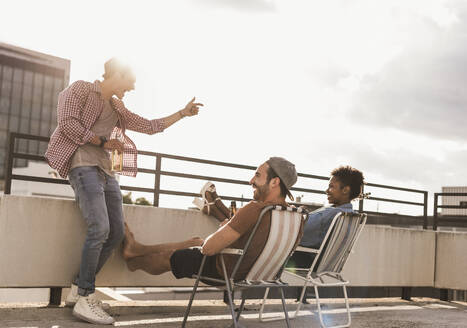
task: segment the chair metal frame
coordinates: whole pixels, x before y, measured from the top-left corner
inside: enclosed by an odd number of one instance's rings
[[[298,238],[301,238],[300,232],[306,219],[306,211],[302,208],[295,208],[276,205],[271,205],[266,207],[261,211],[257,221],[255,224],[243,249],[237,249],[227,248],[221,251],[219,255],[224,279],[218,279],[202,276],[203,269],[206,259],[206,254],[203,258],[197,275],[192,276],[196,278],[187,308],[185,312],[182,328],[185,327],[200,280],[204,280],[222,284],[221,288],[225,288],[228,299],[228,304],[232,317],[234,328],[241,327],[238,321],[244,308],[246,297],[245,293],[242,293],[242,299],[236,315],[233,298],[233,294],[235,290],[244,290],[252,288],[279,288],[282,301],[282,306],[285,316],[286,325],[290,328],[290,324],[286,307],[283,288],[289,285],[280,280],[281,275],[288,260],[293,253],[295,246],[298,245]],[[294,217],[289,217],[290,220],[296,220],[300,219],[299,227],[293,239],[293,244],[286,246],[291,248],[279,267],[273,268],[272,279],[262,280],[251,280],[245,279],[236,281],[235,277],[245,255],[265,214],[271,210],[271,226],[272,223],[274,211],[285,211],[293,213]],[[223,254],[232,254],[240,256],[236,262],[230,277],[228,275],[225,264]],[[270,235],[265,247],[252,267],[246,277],[248,277],[258,260],[264,252],[270,239]]]
[[[291,275],[304,281],[303,287],[298,302],[297,308],[294,314],[289,317],[295,318],[299,313],[306,290],[307,286],[313,286],[314,290],[321,327],[326,328],[338,328],[349,327],[351,323],[351,318],[346,286],[350,282],[343,278],[341,272],[348,258],[366,223],[367,215],[363,213],[348,213],[340,212],[333,218],[319,249],[298,246],[295,251],[311,253],[315,253],[316,255],[309,269],[293,268],[286,268],[283,273],[285,275]],[[344,296],[347,316],[347,322],[341,325],[330,326],[326,326],[323,319],[318,287],[342,287]],[[262,317],[269,290],[267,288],[260,308],[259,317],[261,321],[270,321],[275,319],[265,319]],[[290,270],[307,273],[305,277],[290,271]],[[332,281],[326,283],[325,278]]]

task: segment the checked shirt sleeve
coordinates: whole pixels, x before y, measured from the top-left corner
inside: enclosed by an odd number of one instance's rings
[[[165,127],[165,123],[163,119],[156,119],[150,120],[142,117],[132,112],[126,108],[120,100],[113,98],[114,103],[117,107],[119,111],[123,115],[125,122],[125,128],[134,131],[147,134],[153,134],[164,131]]]
[[[58,119],[58,124],[66,137],[76,144],[81,145],[88,143],[95,135],[91,130],[83,126],[82,119],[84,114],[83,110],[85,106],[87,97],[90,91],[90,85],[83,81],[77,81],[60,93],[58,101],[58,111],[57,115]]]

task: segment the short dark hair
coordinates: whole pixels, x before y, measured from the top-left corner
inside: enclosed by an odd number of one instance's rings
[[[123,62],[117,58],[114,57],[105,62],[104,67],[104,74],[102,75],[104,79],[110,78],[114,73],[118,72],[122,74],[122,75],[126,75],[130,74],[134,75],[134,73],[130,66]]]
[[[285,185],[279,177],[275,172],[270,166],[268,166],[267,173],[267,183],[269,183],[271,179],[278,177],[280,181],[280,195],[285,198],[287,195],[287,189]]]
[[[364,181],[364,178],[362,172],[350,166],[341,166],[331,171],[331,175],[340,181],[343,187],[348,186],[350,187],[350,200],[357,198],[361,194]]]

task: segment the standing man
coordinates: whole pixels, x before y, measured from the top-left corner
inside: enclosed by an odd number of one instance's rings
[[[96,275],[106,262],[115,247],[121,243],[124,237],[124,222],[122,208],[122,197],[119,185],[112,168],[109,152],[116,151],[123,156],[123,165],[121,174],[135,177],[137,172],[137,150],[134,143],[125,133],[127,129],[148,134],[154,134],[162,131],[184,117],[198,115],[200,103],[195,103],[193,98],[184,108],[165,118],[149,120],[141,117],[126,108],[122,100],[126,92],[133,90],[136,79],[130,67],[113,57],[105,63],[103,81],[88,82],[76,81],[60,93],[58,101],[58,125],[51,137],[45,156],[50,166],[58,171],[61,177],[68,178],[75,193],[75,197],[87,226],[87,233],[82,251],[80,269],[72,284],[70,293],[66,299],[66,304],[73,307],[73,314],[77,317],[89,322],[99,324],[112,324],[115,320],[103,310],[103,304],[94,298]]]

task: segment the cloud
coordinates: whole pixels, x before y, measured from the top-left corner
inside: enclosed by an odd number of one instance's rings
[[[326,87],[335,87],[338,83],[338,82],[350,77],[350,72],[343,67],[333,63],[323,65],[314,67],[308,70],[309,76],[314,79],[319,81],[323,85]]]
[[[356,121],[370,126],[401,130],[445,140],[467,141],[467,57],[466,10],[460,13],[458,23],[448,28],[443,28],[428,20],[423,20],[412,42],[401,55],[386,65],[384,69],[377,74],[365,78],[361,81],[360,90],[357,94],[348,115]]]
[[[433,192],[439,192],[442,186],[465,185],[467,178],[467,173],[460,164],[467,162],[467,148],[448,145],[444,142],[439,142],[433,145],[433,152],[428,152],[423,149],[416,149],[419,145],[430,142],[428,137],[411,137],[408,133],[395,132],[386,134],[386,139],[396,141],[390,146],[382,144],[381,136],[375,135],[370,144],[351,136],[347,139],[330,136],[326,140],[322,139],[310,146],[310,151],[304,153],[304,161],[300,162],[301,171],[312,172],[316,174],[328,175],[333,168],[342,165],[350,165],[359,169],[363,172],[368,182],[377,183],[426,190]],[[317,172],[319,167],[328,169],[327,171]],[[402,141],[405,137],[407,141],[405,145]]]
[[[274,0],[197,0],[196,3],[199,4],[203,4],[210,7],[221,8],[229,8],[243,12],[256,12],[254,13],[263,12],[272,12],[276,11],[276,6]]]

